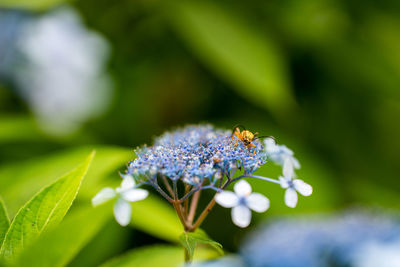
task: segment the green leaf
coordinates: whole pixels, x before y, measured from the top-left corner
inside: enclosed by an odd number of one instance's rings
[[[154,246],[137,248],[117,258],[111,260],[100,266],[103,267],[128,267],[133,266],[144,267],[157,267],[161,266],[166,267],[172,267],[181,266],[184,261],[184,252],[183,248],[179,247],[172,246],[166,245],[156,245]],[[203,248],[199,248],[196,252],[194,259],[199,261],[202,260],[212,259],[217,257],[215,251],[209,249]]]
[[[289,83],[289,77],[284,56],[271,36],[266,32],[259,32],[253,27],[241,20],[239,14],[234,14],[224,7],[210,1],[175,1],[170,10],[169,17],[177,31],[198,56],[213,70],[224,79],[231,83],[243,96],[256,103],[277,112],[287,110],[295,105]]]
[[[27,141],[37,140],[43,138],[33,119],[27,117],[17,116],[0,116],[0,129],[2,129],[0,132],[0,144],[4,143]]]
[[[13,217],[19,208],[44,186],[53,182],[55,178],[59,177],[76,166],[85,159],[88,154],[93,150],[93,147],[81,147],[60,152],[17,163],[0,166],[0,193],[7,204],[10,217]],[[99,183],[104,177],[124,165],[129,159],[132,153],[129,149],[119,147],[95,146],[96,155],[83,183],[79,195],[90,198],[101,189],[101,183]]]
[[[220,255],[223,255],[224,253],[222,249],[222,245],[219,243],[210,239],[204,231],[200,229],[198,229],[194,232],[185,232],[179,237],[181,244],[188,250],[190,261],[193,257],[195,249],[198,244],[205,244],[210,246],[216,250]]]
[[[38,239],[26,248],[24,250],[16,260],[16,266],[39,266],[43,267],[64,266],[69,263],[86,244],[101,230],[104,225],[112,216],[110,205],[105,205],[96,208],[90,207],[82,208],[70,215],[59,225],[42,234]]]
[[[131,225],[138,229],[163,239],[175,242],[179,242],[179,236],[183,229],[178,218],[173,209],[169,206],[167,202],[153,196],[149,195],[145,200],[132,203],[132,216]]]
[[[82,180],[85,175],[94,156],[94,150],[87,159],[79,166],[52,184],[44,188],[20,209],[9,228],[5,237],[0,253],[6,260],[11,260],[27,245],[40,235],[40,233],[50,226],[59,223],[63,218],[67,212],[76,196]]]
[[[10,223],[8,215],[6,209],[5,205],[2,199],[0,197],[0,244],[2,244],[6,233],[9,227]]]
[[[13,8],[31,9],[36,10],[40,10],[50,8],[55,6],[64,2],[66,2],[66,0],[1,0],[0,3],[0,7]]]
[[[109,219],[106,223],[101,229],[99,233],[82,249],[79,252],[74,258],[73,260],[68,263],[68,267],[79,267],[98,266],[108,260],[122,253],[125,253],[127,249],[129,249],[132,242],[135,242],[137,232],[132,233],[132,229],[126,227],[122,227],[113,219]],[[110,214],[112,211],[112,207],[108,211]],[[114,244],[111,247],[110,244]]]

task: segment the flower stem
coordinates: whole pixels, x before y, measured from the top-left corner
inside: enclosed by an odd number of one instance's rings
[[[153,182],[150,184],[166,199],[171,203],[173,202],[173,199],[166,194],[159,186],[157,183],[157,181]]]
[[[190,204],[190,209],[188,217],[188,223],[191,224],[192,224],[194,219],[198,203],[200,197],[201,191],[196,191],[194,194]]]
[[[186,264],[191,262],[190,257],[190,255],[188,250],[185,246],[184,248],[184,260]]]
[[[182,212],[182,208],[179,202],[175,200],[173,201],[172,202],[173,206],[176,211],[178,216],[180,220],[182,225],[183,225],[185,231],[189,231],[187,230],[191,228],[187,225],[187,224]]]
[[[187,218],[188,216],[189,203],[189,199],[187,198],[184,202],[184,217]],[[185,195],[189,193],[190,189],[190,186],[189,185],[185,185]]]
[[[203,211],[199,216],[195,223],[190,227],[189,231],[193,232],[194,231],[200,226],[203,221],[207,216],[215,204],[216,204],[215,197],[213,197],[213,198],[206,207]]]
[[[198,228],[207,216],[216,203],[215,196],[215,194],[212,199],[208,204],[206,207],[199,216],[195,223],[194,224],[190,226],[189,231],[193,232],[194,231]],[[227,177],[227,179],[222,187],[219,188],[223,190],[233,181]],[[200,192],[199,190],[198,192]]]
[[[174,195],[174,193],[170,185],[165,176],[161,176],[165,186],[170,194],[171,197],[175,196]]]

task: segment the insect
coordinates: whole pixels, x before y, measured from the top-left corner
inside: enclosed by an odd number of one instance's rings
[[[240,125],[236,125],[233,129],[232,133],[231,140],[232,141],[235,135],[237,137],[235,145],[236,148],[239,138],[243,142],[245,146],[247,146],[250,151],[251,147],[254,147],[253,155],[255,154],[256,150],[256,145],[252,144],[252,142],[258,139],[263,138],[269,137],[274,139],[274,137],[270,136],[258,136],[258,132],[253,133],[246,129],[244,126]],[[244,129],[241,132],[240,128]]]
[[[221,161],[221,159],[217,158],[213,157],[215,158],[212,158],[213,162],[216,163],[220,163]]]

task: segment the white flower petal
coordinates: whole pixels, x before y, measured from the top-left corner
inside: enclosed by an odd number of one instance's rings
[[[250,184],[244,180],[241,180],[234,185],[234,189],[235,193],[239,196],[246,196],[250,195],[252,190]]]
[[[128,225],[131,219],[131,204],[128,202],[120,198],[121,199],[118,199],[114,206],[114,215],[116,220],[121,226],[125,226]]]
[[[295,189],[293,188],[288,188],[285,193],[285,204],[289,207],[293,208],[296,207],[298,199],[297,193]]]
[[[257,193],[253,193],[246,199],[247,205],[248,207],[253,210],[257,212],[265,212],[269,207],[269,200],[264,195]]]
[[[108,187],[103,189],[100,192],[92,198],[92,204],[93,206],[97,206],[115,197],[116,195],[116,193],[114,189]]]
[[[233,223],[238,226],[242,228],[246,227],[250,224],[251,218],[251,212],[249,208],[243,205],[238,205],[240,206],[233,207],[231,212],[232,216]]]
[[[286,157],[284,160],[283,167],[283,173],[284,177],[288,180],[291,180],[293,176],[294,172],[294,169],[292,161],[290,157]]]
[[[311,186],[303,181],[298,179],[297,179],[293,181],[294,186],[297,191],[304,196],[310,196],[312,194],[313,190],[312,186]]]
[[[223,191],[225,192],[218,193],[215,197],[216,202],[220,205],[226,208],[231,208],[237,205],[238,203],[238,198],[236,194],[232,192],[228,191]]]
[[[148,195],[148,191],[147,190],[136,188],[138,189],[131,189],[127,191],[121,193],[122,198],[128,201],[132,202],[141,200],[145,199]]]
[[[266,138],[265,140],[264,138],[265,151],[270,154],[277,153],[279,152],[280,148],[276,143],[274,139],[272,138]]]
[[[299,162],[296,158],[292,157],[292,162],[295,169],[300,169],[301,167],[300,163]]]
[[[294,152],[285,145],[281,145],[280,148],[281,146],[281,152],[287,157],[294,158],[292,157],[294,153],[292,153]]]
[[[279,177],[280,184],[282,188],[286,188],[285,189],[289,187],[289,182],[286,178],[281,176],[282,177]]]
[[[121,191],[130,190],[128,189],[134,188],[135,184],[134,178],[130,174],[129,176],[128,174],[123,176],[123,180],[121,184]]]

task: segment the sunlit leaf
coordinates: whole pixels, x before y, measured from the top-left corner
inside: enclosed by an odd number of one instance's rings
[[[169,241],[177,242],[179,239],[179,235],[182,233],[183,229],[178,218],[173,209],[169,206],[168,202],[159,199],[150,195],[149,197],[142,201],[134,202],[132,205],[132,218],[131,223],[134,227],[150,234]]]
[[[239,15],[231,13],[228,8],[220,6],[214,1],[175,1],[170,10],[170,18],[177,31],[200,58],[213,70],[224,79],[230,82],[242,94],[250,100],[264,107],[268,107],[273,111],[283,111],[293,107],[294,103],[290,88],[290,84],[285,59],[270,33],[258,31],[240,19]]]
[[[6,165],[0,167],[0,192],[7,204],[10,216],[12,217],[20,206],[32,197],[34,193],[47,184],[51,183],[57,177],[62,175],[84,160],[86,156],[93,148],[85,147],[72,149],[44,156],[29,160]],[[99,181],[107,175],[124,165],[129,159],[132,153],[129,149],[117,147],[104,147],[100,146],[96,148],[96,156],[89,171],[82,185],[80,195],[93,196],[99,188]]]
[[[2,199],[0,197],[0,247],[3,242],[5,235],[9,227],[10,223],[8,215],[6,209],[5,205]]]
[[[111,208],[108,204],[100,207],[94,208],[90,206],[75,212],[65,219],[62,223],[50,230],[44,233],[34,242],[26,248],[16,260],[16,266],[39,266],[43,267],[64,266],[101,230],[107,220],[111,219]]]
[[[125,266],[128,267],[133,266],[142,267],[157,267],[161,266],[166,267],[174,267],[182,265],[184,262],[184,252],[183,248],[174,246],[160,245],[154,245],[156,246],[144,247],[136,249],[129,252],[102,265],[102,267],[121,267]],[[198,248],[195,252],[194,261],[199,260],[198,261],[210,259],[217,257],[217,255],[214,250],[203,248]]]
[[[68,0],[0,0],[0,7],[14,8],[29,9],[37,10],[38,9],[45,9],[49,8],[67,1]]]
[[[12,260],[21,250],[36,238],[48,227],[59,223],[67,212],[76,196],[82,180],[86,173],[94,156],[93,151],[88,158],[79,166],[52,184],[44,188],[35,196],[21,208],[12,222],[7,232],[0,252],[1,256],[8,260]]]
[[[187,249],[189,256],[190,261],[193,257],[196,248],[198,244],[205,244],[210,246],[216,250],[220,255],[223,255],[222,245],[219,243],[209,238],[206,233],[202,230],[198,229],[194,232],[185,232],[179,236],[181,244]]]

